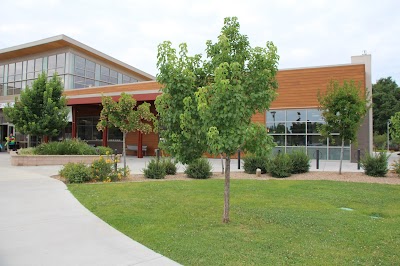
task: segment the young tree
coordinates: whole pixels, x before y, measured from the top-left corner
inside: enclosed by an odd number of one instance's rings
[[[171,44],[167,42],[159,46],[158,65],[160,72],[156,79],[164,86],[163,91],[168,93],[159,97],[157,109],[167,133],[163,136],[172,148],[170,153],[180,159],[187,153],[192,151],[192,142],[195,148],[191,158],[199,158],[206,150],[214,155],[224,154],[226,167],[223,222],[229,222],[230,174],[230,158],[240,148],[248,148],[254,151],[268,148],[272,140],[267,134],[265,127],[252,125],[251,118],[256,112],[265,112],[276,95],[277,82],[275,78],[277,71],[278,56],[276,52],[276,48],[271,42],[267,42],[266,47],[251,48],[247,36],[239,32],[240,25],[236,17],[226,19],[217,43],[207,42],[207,59],[202,62],[199,55],[188,58],[186,45],[181,45],[180,55],[178,59],[175,50],[171,48]],[[257,132],[259,137],[258,146],[253,144]],[[185,150],[175,148],[182,146]],[[177,143],[183,139],[184,143]]]
[[[129,132],[139,131],[145,134],[152,132],[152,126],[144,121],[154,122],[155,118],[154,114],[150,110],[150,104],[145,102],[138,106],[136,110],[133,109],[136,107],[137,101],[132,96],[122,92],[118,102],[113,101],[112,97],[104,96],[102,98],[102,104],[103,108],[100,115],[100,120],[97,125],[97,129],[101,131],[108,127],[114,127],[119,129],[123,134],[123,147],[124,169],[126,172],[126,134]]]
[[[22,91],[19,99],[15,98],[15,105],[12,107],[5,107],[4,112],[9,121],[15,125],[18,131],[24,134],[28,134],[47,137],[57,136],[62,129],[65,128],[68,123],[67,117],[68,115],[68,109],[66,106],[66,97],[62,95],[63,93],[63,86],[61,81],[55,73],[49,81],[46,74],[42,73],[33,83],[31,88],[27,87]]]
[[[348,82],[346,81],[341,85],[336,81],[331,81],[327,87],[327,90],[325,94],[319,94],[318,98],[323,117],[325,121],[318,129],[322,136],[329,137],[333,133],[338,133],[341,140],[341,150],[339,172],[341,175],[344,145],[345,140],[351,141],[355,141],[357,137],[357,132],[368,109],[366,94],[361,90],[360,86],[356,86],[353,81]]]

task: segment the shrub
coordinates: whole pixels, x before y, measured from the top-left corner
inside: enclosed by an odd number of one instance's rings
[[[288,154],[278,154],[271,162],[270,168],[270,172],[273,177],[282,178],[291,176],[292,168],[292,163],[290,158]]]
[[[257,168],[261,169],[261,173],[263,174],[268,172],[268,165],[269,159],[265,157],[253,155],[248,155],[243,159],[244,163],[243,165],[244,169],[244,172],[247,173],[251,174],[255,174]]]
[[[170,158],[163,158],[161,162],[160,162],[164,168],[167,175],[175,175],[177,171],[176,163]]]
[[[166,172],[163,163],[159,162],[155,159],[153,159],[148,163],[147,168],[143,169],[144,175],[146,178],[155,179],[161,179],[165,178]]]
[[[211,177],[212,173],[211,171],[212,167],[208,160],[205,158],[201,158],[197,160],[196,160],[188,165],[185,171],[185,173],[189,178],[200,179],[206,179],[210,177]]]
[[[111,179],[111,174],[113,171],[113,162],[108,156],[105,160],[102,156],[97,160],[93,161],[91,165],[91,174],[93,178],[97,181],[104,181],[106,182],[115,181]]]
[[[384,177],[388,171],[388,160],[389,156],[385,152],[381,152],[376,155],[371,155],[367,152],[366,154],[361,161],[361,167],[365,170],[365,174],[370,176],[379,177]]]
[[[67,163],[59,172],[60,176],[61,176],[67,179],[69,183],[79,183],[86,182],[91,180],[91,175],[89,167],[88,167],[83,163]]]
[[[95,148],[87,144],[86,142],[74,139],[72,140],[64,140],[59,142],[55,142],[43,143],[38,146],[34,149],[34,153],[38,155],[96,155],[97,153]]]
[[[373,137],[373,141],[375,149],[380,150],[385,150],[387,147],[387,135],[385,134],[379,135],[378,133],[374,133]]]
[[[98,146],[94,149],[96,150],[98,155],[110,155],[114,153],[114,152],[110,147]]]
[[[292,168],[291,172],[292,174],[305,173],[309,171],[310,167],[310,159],[304,151],[293,151],[289,156],[292,164]]]
[[[19,155],[33,155],[34,153],[34,149],[36,148],[31,147],[29,148],[27,148],[19,149],[18,152]]]

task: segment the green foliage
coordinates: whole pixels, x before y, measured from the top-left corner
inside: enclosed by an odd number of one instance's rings
[[[371,155],[368,153],[362,158],[361,163],[361,167],[365,170],[365,174],[370,176],[379,177],[384,177],[388,171],[388,161],[389,155],[386,154],[386,152],[381,152],[376,155]]]
[[[270,168],[270,172],[273,177],[282,178],[288,177],[291,176],[292,170],[292,162],[290,156],[287,154],[279,154],[271,161]]]
[[[244,163],[243,165],[245,173],[254,174],[256,173],[256,170],[257,168],[261,169],[261,173],[263,174],[268,172],[269,159],[267,157],[254,155],[245,155],[247,156],[243,159]]]
[[[80,183],[87,182],[91,180],[91,175],[90,168],[83,163],[67,163],[67,164],[63,166],[63,168],[59,171],[59,175],[67,179],[69,183]]]
[[[64,140],[59,142],[55,142],[43,143],[34,148],[34,154],[39,155],[96,155],[97,153],[95,148],[87,144],[86,142],[75,139],[71,140]]]
[[[164,179],[166,174],[166,170],[163,163],[161,162],[159,162],[155,159],[151,159],[153,160],[150,160],[146,168],[144,170],[143,168],[144,175],[146,178],[153,179]]]
[[[189,164],[188,165],[185,171],[185,173],[189,178],[200,179],[206,179],[211,177],[212,176],[212,172],[211,171],[212,167],[208,160],[205,158],[201,158],[196,160]]]
[[[292,174],[305,173],[309,171],[310,167],[310,159],[307,154],[303,151],[295,151],[289,154],[289,155],[292,164],[292,168],[291,172]]]
[[[102,155],[98,160],[94,160],[92,164],[91,165],[91,175],[95,181],[109,181],[110,178],[109,177],[111,174],[113,170],[113,163],[109,158],[105,159]],[[110,181],[114,181],[112,180],[110,180]]]
[[[108,147],[100,146],[98,146],[94,149],[96,150],[98,155],[109,155],[113,154],[113,152],[112,148]]]
[[[387,134],[383,134],[379,135],[376,131],[373,136],[373,142],[375,149],[382,150],[388,149],[387,148]]]
[[[27,148],[19,149],[18,152],[19,155],[34,155],[35,149],[34,147],[29,147],[31,148]]]
[[[381,135],[386,134],[387,128],[386,122],[396,113],[400,111],[400,89],[396,82],[390,77],[380,79],[372,86],[373,96],[372,94],[373,102],[373,131]]]
[[[259,157],[267,157],[271,154],[272,148],[276,145],[272,136],[268,134],[267,130],[264,124],[256,123],[251,123],[247,129],[245,135],[245,139],[244,144],[241,149],[244,150]]]
[[[394,142],[400,143],[400,112],[397,112],[391,117],[390,122],[391,122],[390,129],[390,134]]]
[[[160,163],[161,163],[164,168],[167,175],[175,175],[177,171],[177,169],[176,162],[172,161],[172,159],[170,158],[163,158]]]
[[[55,73],[50,80],[47,79],[47,75],[43,72],[33,83],[31,88],[27,87],[22,91],[19,99],[15,98],[15,105],[12,107],[5,107],[3,110],[8,120],[15,125],[18,131],[24,134],[29,134],[37,136],[57,136],[62,129],[65,128],[68,122],[67,118],[68,112],[66,105],[66,97],[62,95],[63,93],[63,86],[61,81]]]

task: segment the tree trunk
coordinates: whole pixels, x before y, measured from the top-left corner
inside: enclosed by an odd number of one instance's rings
[[[226,157],[225,181],[224,198],[224,208],[223,219],[223,223],[228,223],[229,221],[229,209],[230,191],[230,157],[228,154]]]
[[[48,143],[49,139],[50,138],[46,135],[43,136],[43,141],[44,143]]]
[[[220,154],[221,159],[222,173],[223,175],[225,171],[224,172],[224,167],[223,156],[224,155]]]
[[[123,132],[123,153],[124,169],[124,175],[126,175],[126,143],[125,145],[126,138],[126,134],[127,133]]]
[[[341,176],[342,168],[343,155],[344,149],[344,138],[342,138],[341,152],[340,155],[340,162],[339,173]]]

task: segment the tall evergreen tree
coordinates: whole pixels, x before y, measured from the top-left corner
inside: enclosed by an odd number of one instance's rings
[[[61,130],[65,128],[68,122],[67,118],[68,114],[68,109],[66,106],[66,98],[63,94],[63,85],[60,79],[55,73],[49,81],[46,74],[42,73],[33,83],[31,87],[26,87],[21,93],[19,99],[16,97],[14,106],[9,106],[4,108],[4,112],[8,120],[13,123],[18,131],[24,134],[28,134],[38,136],[49,136],[47,137],[57,136]]]

